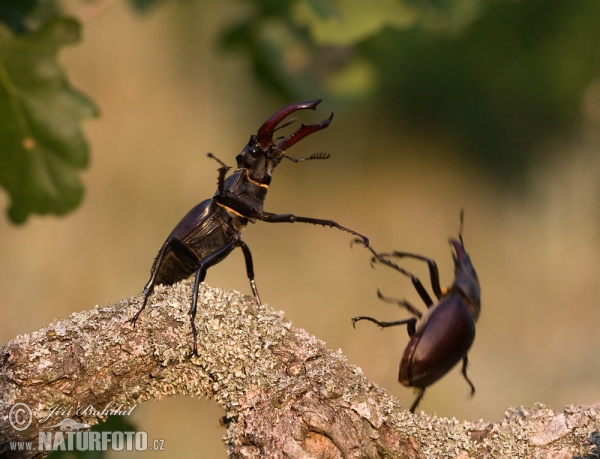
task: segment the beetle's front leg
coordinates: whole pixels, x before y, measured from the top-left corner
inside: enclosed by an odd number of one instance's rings
[[[377,261],[396,270],[406,276],[410,278],[411,281],[417,292],[424,302],[429,309],[434,303],[430,296],[424,287],[422,283],[419,278],[410,272],[399,266],[387,258],[391,254],[380,254],[375,251],[372,247],[367,247],[373,255],[372,263],[373,262]]]
[[[418,318],[422,318],[422,313],[415,307],[406,300],[401,300],[388,297],[383,295],[380,289],[378,289],[377,294],[379,299],[386,302],[396,304],[405,308],[413,315]]]
[[[406,324],[409,337],[413,336],[416,330],[416,325],[417,319],[413,318],[402,320],[390,322],[385,322],[379,321],[371,317],[365,316],[359,316],[351,319],[354,329],[356,322],[363,320],[367,320],[372,322],[383,328],[400,325]]]
[[[382,256],[392,256],[398,258],[411,258],[423,261],[427,263],[430,275],[430,279],[433,291],[436,296],[438,300],[442,298],[442,291],[440,283],[439,272],[436,262],[432,259],[416,254],[408,252],[403,252],[395,251],[390,254],[382,254]]]
[[[363,241],[365,247],[369,247],[369,239],[365,236],[357,232],[343,226],[331,220],[320,219],[297,216],[293,214],[277,214],[265,212],[257,218],[268,223],[278,223],[285,222],[290,223],[299,222],[331,227],[336,228],[349,233],[358,237]]]

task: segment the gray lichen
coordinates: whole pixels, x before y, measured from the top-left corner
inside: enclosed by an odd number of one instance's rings
[[[18,336],[0,348],[0,456],[8,440],[33,438],[41,426],[54,425],[66,415],[46,418],[55,405],[71,412],[78,421],[93,424],[99,421],[97,415],[77,412],[77,407],[88,406],[102,407],[110,403],[127,407],[167,396],[178,395],[213,398],[222,406],[228,430],[225,439],[232,457],[353,457],[421,457],[425,458],[528,457],[590,457],[598,451],[597,441],[600,424],[599,406],[583,407],[570,406],[557,413],[542,406],[509,410],[500,422],[465,422],[421,414],[413,415],[399,405],[396,399],[365,378],[359,368],[349,364],[341,351],[329,351],[323,342],[290,324],[281,312],[234,292],[201,286],[196,324],[198,331],[198,356],[191,356],[192,339],[188,313],[191,291],[189,281],[169,287],[157,287],[135,328],[126,322],[139,308],[141,298],[135,297],[109,306],[76,313],[30,334]],[[8,424],[8,410],[17,401],[26,401],[33,410],[35,420],[27,431],[17,433]]]

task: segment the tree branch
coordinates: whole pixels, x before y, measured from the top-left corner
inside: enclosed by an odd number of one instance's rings
[[[183,283],[168,287],[158,287],[135,328],[125,322],[139,308],[140,298],[136,297],[102,308],[76,313],[28,335],[20,335],[0,347],[0,457],[43,457],[48,453],[41,451],[14,452],[10,450],[10,441],[32,441],[36,449],[39,431],[68,417],[92,425],[99,421],[98,413],[85,413],[83,407],[93,406],[99,411],[108,405],[126,410],[148,400],[177,395],[213,398],[222,406],[227,433],[225,440],[231,458],[407,457],[412,458],[446,457],[465,458],[499,457],[584,458],[600,457],[600,404],[589,406],[568,406],[558,413],[541,406],[509,410],[501,422],[464,422],[422,414],[412,415],[391,396],[363,376],[360,369],[347,363],[342,353],[328,350],[323,342],[288,323],[282,314],[237,293],[202,286],[200,296],[202,303],[196,321],[199,333],[199,357],[190,357],[192,339],[188,315],[190,283]],[[25,402],[33,411],[33,423],[24,431],[15,431],[9,420],[10,409],[17,402]],[[48,417],[58,405],[62,410]]]

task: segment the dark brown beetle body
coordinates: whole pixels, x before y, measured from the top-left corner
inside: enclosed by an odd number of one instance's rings
[[[419,388],[419,393],[409,411],[414,412],[424,394],[426,388],[436,382],[455,366],[459,361],[463,360],[462,373],[474,394],[475,388],[467,376],[466,371],[468,362],[467,353],[473,343],[475,335],[475,324],[480,312],[480,285],[469,256],[465,251],[462,236],[462,212],[461,215],[461,230],[459,236],[460,241],[451,238],[450,243],[454,246],[455,280],[449,289],[441,290],[437,265],[433,260],[415,254],[404,252],[393,252],[389,254],[379,254],[370,248],[374,256],[373,260],[387,265],[410,277],[413,284],[428,308],[424,315],[407,301],[387,298],[378,292],[380,299],[401,305],[416,317],[393,322],[381,322],[370,317],[362,316],[351,319],[354,324],[361,320],[368,320],[382,327],[406,324],[410,340],[401,359],[399,373],[399,382],[405,386]],[[391,261],[390,257],[403,258],[415,258],[428,263],[433,291],[438,301],[434,303],[418,278]]]
[[[295,111],[306,109],[315,109],[320,100],[291,104],[278,111],[263,124],[236,158],[237,168],[229,177],[225,178],[229,168],[209,152],[208,156],[219,161],[218,189],[213,197],[198,204],[177,224],[161,248],[152,266],[150,278],[143,291],[143,302],[141,308],[130,320],[134,325],[146,305],[149,297],[157,284],[171,285],[195,274],[195,279],[191,307],[189,311],[193,336],[193,352],[197,354],[197,333],[194,322],[197,307],[199,284],[204,280],[208,269],[221,261],[237,247],[241,248],[244,255],[247,273],[253,293],[260,304],[260,300],[254,278],[253,264],[250,249],[242,240],[242,232],[248,223],[254,223],[259,220],[272,223],[287,222],[302,222],[338,228],[358,237],[368,247],[368,238],[331,220],[327,220],[296,216],[292,214],[277,214],[266,212],[263,207],[273,171],[283,158],[296,162],[313,159],[327,159],[330,155],[316,154],[304,159],[298,159],[287,156],[285,150],[310,134],[328,127],[332,118],[310,125],[304,125],[283,140],[273,139],[275,131],[292,123],[294,119],[280,125],[285,118]]]
[[[187,247],[193,257],[187,257],[188,252],[179,253],[173,250],[168,251],[165,255],[160,266],[156,271],[155,284],[171,285],[188,278],[198,270],[198,260],[201,260],[214,253],[220,248],[226,245],[231,238],[231,234],[244,228],[246,224],[240,225],[239,219],[232,220],[227,211],[214,203],[212,199],[201,202],[190,211],[173,230],[167,240],[177,240]],[[238,223],[237,227],[229,228],[228,223]],[[236,247],[232,246],[228,252],[222,254],[223,258]],[[195,227],[200,230],[192,231]]]

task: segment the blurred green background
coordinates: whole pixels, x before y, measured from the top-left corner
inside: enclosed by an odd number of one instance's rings
[[[326,150],[331,160],[298,164],[282,163],[275,173],[265,210],[334,220],[369,236],[377,251],[407,250],[437,259],[444,285],[452,281],[453,269],[448,237],[457,236],[460,208],[465,208],[464,240],[481,280],[483,305],[468,372],[478,391],[472,400],[458,367],[427,391],[420,408],[427,412],[462,419],[498,421],[508,407],[542,402],[558,409],[567,404],[600,402],[600,346],[597,290],[600,280],[600,4],[595,1],[377,1],[369,5],[349,0],[320,2],[228,1],[99,2],[86,4],[73,0],[61,6],[84,19],[82,42],[58,54],[71,83],[99,108],[100,116],[81,125],[90,150],[90,165],[80,176],[86,191],[80,206],[63,217],[29,215],[21,226],[0,218],[0,342],[36,329],[56,318],[141,293],[154,257],[170,230],[192,206],[214,194],[217,164],[205,156],[209,150],[230,165],[250,136],[272,112],[292,101],[325,98],[316,112],[301,113],[303,122],[317,122],[336,112],[330,127],[293,147],[289,154],[299,157]],[[422,304],[408,280],[383,266],[370,267],[368,251],[348,244],[352,237],[334,230],[307,225],[257,223],[243,234],[253,253],[257,282],[264,302],[284,311],[291,321],[342,351],[372,379],[409,406],[415,395],[397,382],[398,361],[408,340],[405,329],[380,330],[366,323],[353,330],[349,318],[362,314],[393,321],[407,316],[406,312],[377,300],[376,291]],[[151,438],[164,438],[167,454],[183,457],[200,452],[209,457],[225,457],[218,420],[221,412],[214,402],[174,398],[137,407],[132,421]],[[250,293],[240,250],[207,273],[208,285]],[[408,261],[403,266],[428,280],[426,265]],[[18,35],[29,26],[4,18]],[[0,192],[0,207],[9,208],[12,198]],[[39,14],[40,21],[57,13],[51,7]],[[139,456],[163,457],[149,451]]]

